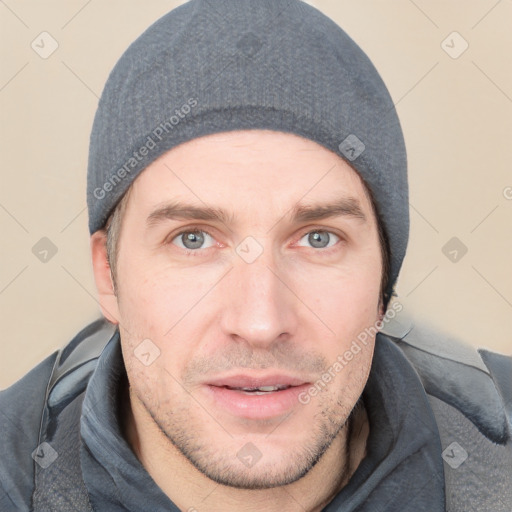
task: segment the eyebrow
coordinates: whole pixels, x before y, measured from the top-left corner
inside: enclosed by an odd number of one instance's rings
[[[172,202],[159,207],[150,214],[147,219],[147,226],[151,227],[165,220],[192,220],[215,221],[225,224],[230,224],[233,220],[233,215],[222,209],[211,207],[200,207],[179,202]]]
[[[220,208],[204,206],[197,206],[180,202],[172,202],[159,207],[150,213],[147,219],[147,226],[151,227],[165,220],[191,220],[214,221],[227,225],[232,224],[235,218],[234,214]],[[364,222],[367,220],[359,201],[352,197],[345,197],[329,203],[307,205],[296,204],[286,216],[290,217],[292,222],[298,223],[311,221],[315,221],[344,216],[358,219]]]
[[[328,218],[344,216],[353,217],[363,221],[364,222],[367,220],[362,208],[358,200],[351,197],[341,198],[336,201],[329,203],[317,205],[296,205],[292,210],[292,219],[297,222],[302,222],[326,219]]]

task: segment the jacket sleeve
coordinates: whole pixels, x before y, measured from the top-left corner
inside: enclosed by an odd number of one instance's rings
[[[31,455],[37,447],[41,417],[45,401],[47,385],[57,357],[57,351],[44,360],[18,381],[10,387],[0,392],[0,510],[5,511],[15,510],[20,511],[29,510],[34,484],[34,461]]]

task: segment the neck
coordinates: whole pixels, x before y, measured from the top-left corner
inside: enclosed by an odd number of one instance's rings
[[[245,512],[256,511],[279,512],[296,511],[298,507],[306,512],[320,512],[340,491],[346,485],[366,454],[366,443],[369,431],[368,418],[361,400],[354,409],[346,424],[316,465],[303,477],[291,484],[274,488],[253,490],[232,488],[216,483],[201,473],[182,455],[159,429],[142,405],[126,387],[123,415],[124,436],[141,463],[162,491],[182,510],[193,511],[206,509],[212,512]]]

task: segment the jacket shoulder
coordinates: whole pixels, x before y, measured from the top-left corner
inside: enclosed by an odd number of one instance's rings
[[[427,394],[450,405],[466,417],[486,437],[496,444],[505,444],[510,437],[512,429],[512,357],[507,356],[484,350],[479,350],[427,324],[416,323],[409,315],[401,315],[388,323],[381,331],[398,345],[417,371]]]
[[[34,486],[35,463],[32,454],[41,453],[36,450],[47,426],[48,410],[62,410],[79,394],[84,391],[101,352],[115,330],[114,326],[102,318],[90,324],[83,329],[63,348],[49,356],[18,381],[5,390],[0,392],[0,483],[0,510],[29,510]]]
[[[4,505],[2,499],[15,510],[28,510],[34,483],[33,479],[34,471],[32,455],[38,444],[39,432],[46,394],[47,385],[57,359],[57,351],[40,363],[27,374],[8,388],[0,392],[0,468],[0,481],[4,496],[0,496],[0,504]]]

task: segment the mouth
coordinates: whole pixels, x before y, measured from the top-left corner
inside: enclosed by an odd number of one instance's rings
[[[293,386],[279,386],[269,385],[271,386],[249,387],[240,387],[222,386],[226,389],[234,391],[239,391],[245,394],[254,395],[265,395],[269,393],[277,392],[282,391],[288,389]]]
[[[267,419],[288,414],[299,405],[298,395],[311,385],[306,380],[295,377],[283,375],[270,375],[261,377],[244,375],[237,375],[216,379],[207,383],[203,387],[216,408],[228,413],[233,416],[248,419]]]

